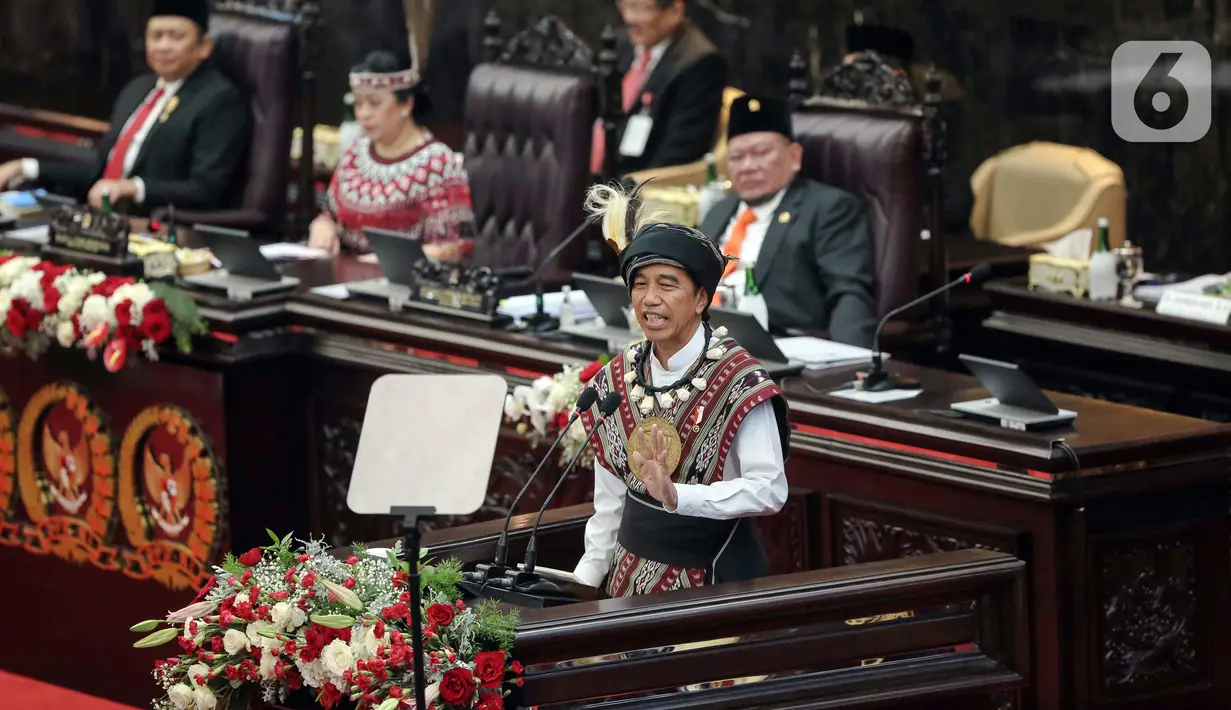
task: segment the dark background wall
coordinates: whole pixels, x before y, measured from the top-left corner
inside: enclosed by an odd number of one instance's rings
[[[697,20],[728,56],[734,84],[749,90],[782,92],[789,53],[798,48],[812,61],[827,66],[842,56],[844,27],[860,11],[866,21],[890,24],[911,32],[917,39],[917,60],[934,62],[959,80],[966,97],[946,106],[951,124],[954,180],[964,181],[981,160],[1006,147],[1032,140],[1051,140],[1095,148],[1124,167],[1129,187],[1129,237],[1146,249],[1148,268],[1203,272],[1231,270],[1231,216],[1224,198],[1229,184],[1227,98],[1216,91],[1213,127],[1205,139],[1193,144],[1127,144],[1111,132],[1106,89],[1099,85],[1116,45],[1130,39],[1194,39],[1205,43],[1218,66],[1226,56],[1227,18],[1227,0],[1126,0],[1002,2],[979,0],[732,0],[692,1],[719,11],[696,8]],[[118,86],[144,67],[140,30],[149,0],[5,0],[0,3],[0,101],[104,118]],[[595,46],[603,25],[618,20],[612,0],[448,0],[440,2],[429,76],[443,98],[462,95],[448,86],[476,55],[482,15],[493,6],[504,21],[506,36],[550,12],[558,15]],[[323,123],[340,119],[346,69],[373,47],[400,43],[401,0],[323,0],[326,44],[320,82]],[[446,100],[442,111],[461,111]]]

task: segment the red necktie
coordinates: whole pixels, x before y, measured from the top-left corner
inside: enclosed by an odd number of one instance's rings
[[[116,142],[111,152],[102,177],[107,180],[118,180],[123,178],[126,157],[137,135],[148,120],[158,102],[166,91],[163,87],[158,87],[146,100],[129,122],[127,126]]]
[[[650,49],[645,49],[642,53],[639,61],[628,69],[623,78],[622,89],[623,112],[627,114],[636,102],[638,97],[638,93],[644,85],[652,55]],[[605,135],[601,117],[595,124],[593,131],[592,142],[591,171],[597,174],[601,173],[605,155]]]

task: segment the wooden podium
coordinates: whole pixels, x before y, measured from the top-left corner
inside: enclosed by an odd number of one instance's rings
[[[981,550],[962,551],[764,578],[760,580],[630,598],[583,601],[547,609],[523,609],[513,654],[526,668],[524,687],[506,703],[510,707],[750,708],[815,707],[819,697],[827,708],[855,708],[877,704],[910,709],[999,708],[1011,692],[1024,688],[1029,681],[1025,593],[1025,564],[1011,555]],[[570,570],[582,551],[584,525],[593,508],[587,504],[548,511],[538,535],[539,558],[545,566]],[[423,542],[432,557],[458,557],[468,567],[493,559],[501,520],[426,533]],[[522,559],[534,515],[515,516],[510,531],[510,560]]]

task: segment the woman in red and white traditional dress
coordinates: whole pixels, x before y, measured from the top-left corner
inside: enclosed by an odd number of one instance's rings
[[[355,115],[365,134],[353,143],[340,160],[329,187],[327,210],[311,224],[309,245],[337,253],[342,250],[363,254],[371,251],[361,230],[368,227],[405,232],[419,237],[429,259],[458,262],[468,258],[473,248],[473,214],[468,180],[460,156],[434,138],[430,132],[416,123],[415,114],[422,114],[426,100],[416,68],[409,68],[391,52],[377,51],[351,70],[350,85],[355,98]]]

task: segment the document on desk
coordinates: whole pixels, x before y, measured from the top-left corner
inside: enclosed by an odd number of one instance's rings
[[[579,585],[588,586],[587,584],[571,572],[536,565],[534,571],[542,577],[549,580],[559,582],[566,582]],[[518,569],[524,571],[524,563],[518,563]]]
[[[49,243],[49,225],[41,225],[11,230],[1,233],[4,238],[38,244],[45,244]]]
[[[817,370],[848,366],[854,364],[870,363],[874,351],[869,349],[835,342],[818,338],[805,336],[776,338],[775,342],[783,354],[789,361],[803,363],[808,370]],[[889,355],[883,354],[881,359],[888,359]]]
[[[333,284],[329,285],[315,287],[310,290],[310,293],[335,299],[342,300],[348,299],[350,295],[348,290],[345,284]]]
[[[532,294],[524,294],[507,298],[501,301],[498,307],[498,312],[518,320],[525,318],[536,312],[536,296]],[[570,302],[573,306],[574,314],[577,321],[584,321],[594,319],[598,314],[584,292],[578,289],[570,291]],[[558,318],[563,302],[563,292],[552,292],[543,294],[544,312],[548,315]]]
[[[853,401],[878,404],[908,399],[918,396],[923,389],[901,389],[876,392],[852,389],[830,392],[831,396]]]
[[[267,260],[276,261],[309,260],[327,258],[331,255],[327,251],[302,244],[290,242],[279,242],[275,243],[264,244],[259,247],[261,253]]]

